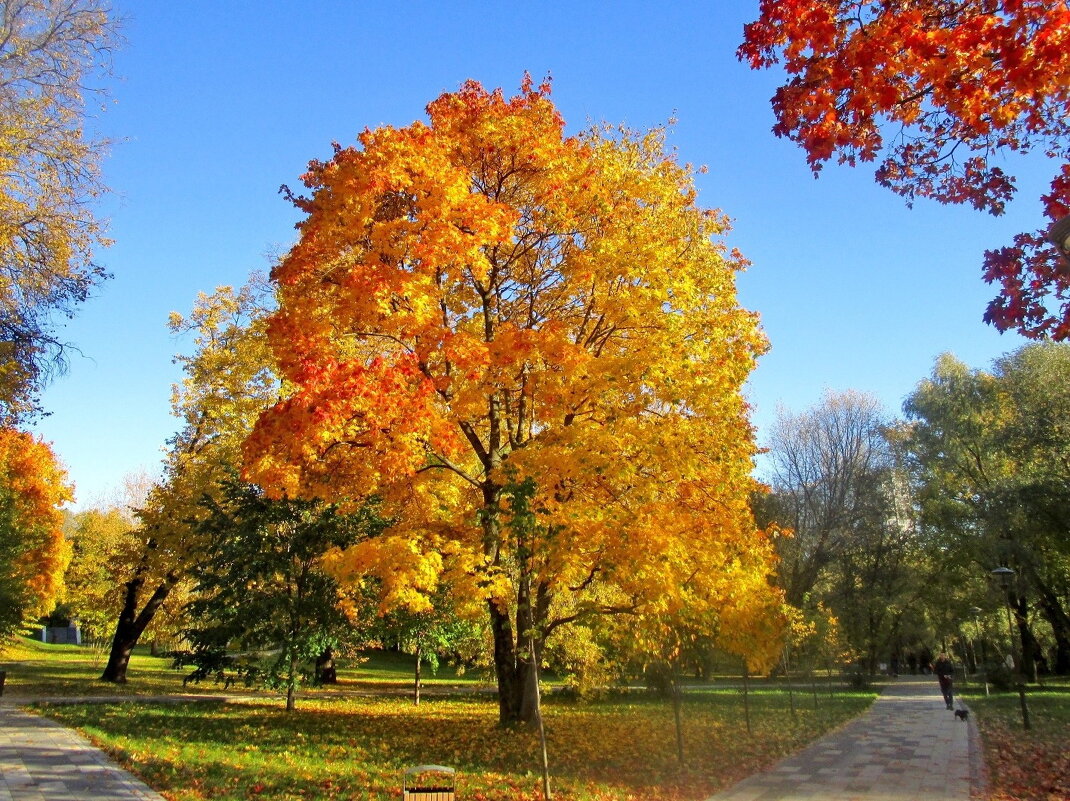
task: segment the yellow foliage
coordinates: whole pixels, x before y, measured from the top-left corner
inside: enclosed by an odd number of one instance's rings
[[[181,383],[172,387],[172,411],[183,423],[170,444],[163,481],[153,488],[138,512],[143,533],[140,557],[129,560],[129,566],[162,574],[182,564],[192,543],[190,523],[204,516],[203,498],[218,496],[218,482],[236,469],[239,459],[239,448],[257,416],[274,397],[277,383],[264,332],[266,308],[271,296],[262,276],[253,275],[248,284],[238,289],[228,286],[219,287],[211,294],[200,293],[188,317],[172,311],[168,327],[176,335],[193,333],[193,354],[175,357],[185,374]]]
[[[93,250],[107,243],[91,202],[104,191],[98,177],[105,144],[86,133],[84,94],[92,73],[106,62],[113,36],[106,5],[96,0],[73,0],[61,3],[36,0],[6,0],[0,20],[0,242],[0,317],[5,322],[0,347],[0,417],[9,422],[37,411],[36,392],[53,370],[64,365],[64,345],[55,335],[54,317],[70,314],[107,275],[93,260]]]
[[[722,214],[697,207],[691,172],[665,153],[664,133],[597,128],[570,138],[544,87],[525,82],[520,95],[509,99],[471,82],[428,105],[428,122],[364,132],[357,147],[339,148],[330,162],[314,162],[304,180],[312,195],[294,200],[306,214],[298,242],[272,272],[280,301],[266,332],[283,377],[285,398],[261,416],[244,447],[245,475],[271,493],[356,503],[376,495],[398,541],[359,547],[344,558],[353,569],[412,575],[396,582],[398,601],[413,603],[407,589],[423,591],[425,564],[409,554],[431,549],[444,555],[444,571],[459,562],[472,590],[495,610],[516,612],[529,590],[536,598],[536,623],[552,627],[551,601],[573,594],[570,617],[604,611],[605,603],[582,599],[599,585],[613,587],[625,604],[673,614],[691,603],[719,611],[722,629],[753,645],[777,626],[761,622],[780,599],[766,581],[774,557],[766,533],[756,529],[746,499],[756,487],[750,476],[755,447],[741,388],[765,346],[755,315],[739,307],[733,279],[746,262],[714,240],[728,227]],[[521,487],[531,487],[526,514],[515,510]]]

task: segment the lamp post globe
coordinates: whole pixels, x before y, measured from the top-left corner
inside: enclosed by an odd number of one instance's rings
[[[991,574],[997,578],[1004,589],[1009,588],[1016,574],[1014,570],[1003,565],[992,570]]]
[[[1070,260],[1070,214],[1056,221],[1050,226],[1047,235],[1048,240],[1057,248],[1064,258]]]

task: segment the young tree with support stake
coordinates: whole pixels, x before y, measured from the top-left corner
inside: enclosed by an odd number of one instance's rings
[[[370,508],[348,516],[319,501],[268,500],[257,488],[233,480],[222,483],[218,499],[206,498],[207,517],[197,525],[204,548],[191,572],[196,592],[187,608],[190,651],[178,655],[179,664],[196,668],[188,678],[198,681],[208,679],[259,684],[286,692],[286,711],[294,710],[296,691],[302,683],[316,680],[317,661],[324,653],[352,643],[357,631],[340,608],[339,583],[324,571],[320,557],[331,548],[346,546],[361,538],[374,536],[382,525]]]
[[[313,163],[304,179],[310,195],[291,197],[305,215],[298,242],[272,272],[280,302],[267,330],[285,380],[286,398],[262,415],[245,447],[246,477],[277,495],[354,502],[375,494],[394,523],[376,548],[394,549],[398,569],[426,567],[429,554],[441,560],[443,580],[483,598],[493,634],[501,722],[533,720],[532,658],[525,637],[533,633],[536,658],[555,629],[603,614],[631,614],[675,592],[689,575],[692,552],[726,572],[769,572],[767,535],[755,527],[748,505],[753,438],[740,388],[765,346],[756,319],[736,301],[734,277],[745,261],[712,240],[726,229],[723,216],[697,206],[691,172],[665,152],[663,131],[641,134],[604,127],[569,137],[544,85],[536,88],[529,79],[512,99],[471,82],[428,105],[428,121],[364,131],[356,147],[337,147],[331,160]],[[513,500],[522,486],[529,493],[530,525],[513,526]]]

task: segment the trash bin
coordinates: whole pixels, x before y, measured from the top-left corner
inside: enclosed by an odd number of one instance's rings
[[[403,776],[403,801],[455,801],[455,769],[437,765],[420,765],[405,770]]]

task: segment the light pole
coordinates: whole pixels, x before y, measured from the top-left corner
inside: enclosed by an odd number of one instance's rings
[[[1001,566],[992,570],[991,574],[996,577],[1003,591],[1006,606],[1010,641],[1010,649],[1013,660],[1014,644],[1014,631],[1012,617],[1011,588],[1015,577],[1015,571],[1005,566]],[[1024,661],[1024,650],[1015,660],[1017,670],[1021,672]]]
[[[985,653],[985,643],[983,635],[981,638],[982,655],[978,666],[982,674],[986,696],[989,696],[989,687],[987,679],[987,661]],[[974,606],[969,610],[974,620],[976,632],[980,632],[980,616],[983,611],[980,607]],[[976,644],[977,638],[976,635],[973,639],[972,645],[975,662],[978,658]]]
[[[991,571],[992,575],[996,576],[1004,590],[1004,594],[1007,605],[1009,630],[1011,637],[1011,646],[1012,652],[1014,644],[1013,629],[1011,619],[1011,587],[1015,577],[1015,571],[1005,566],[1000,566]],[[1016,670],[1016,682],[1020,703],[1023,725],[1026,730],[1031,729],[1029,712],[1025,695],[1025,676]],[[1018,664],[1020,669],[1024,662],[1024,656],[1025,642],[1023,637],[1021,658]]]

